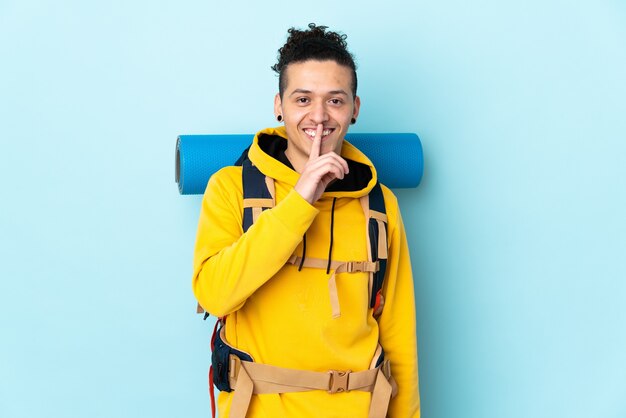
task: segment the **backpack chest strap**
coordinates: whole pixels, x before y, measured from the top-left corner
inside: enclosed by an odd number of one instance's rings
[[[377,262],[365,261],[348,261],[348,262],[336,260],[331,260],[330,269],[336,273],[371,272],[377,272],[379,268],[379,264]],[[328,260],[324,259],[306,257],[303,262],[301,256],[292,255],[287,261],[288,264],[310,268],[326,269],[328,265]]]
[[[343,261],[331,260],[330,267],[332,271],[329,278],[328,283],[330,301],[332,313],[332,317],[336,319],[341,315],[336,280],[336,273],[349,273],[364,272],[372,274],[379,270],[379,261],[351,261],[345,262]],[[326,270],[328,266],[328,260],[316,258],[305,258],[304,261],[298,256],[292,255],[286,263],[289,264],[311,268],[317,268]]]

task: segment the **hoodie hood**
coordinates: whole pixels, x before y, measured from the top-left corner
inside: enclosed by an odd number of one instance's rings
[[[288,143],[285,127],[276,128],[269,128],[259,131],[254,138],[248,154],[251,161],[263,174],[276,180],[287,184],[293,187],[301,175],[295,171],[285,154]],[[350,170],[344,179],[338,180],[330,184],[322,196],[331,198],[344,197],[358,198],[369,193],[377,181],[377,175],[374,167],[370,160],[360,151],[344,139],[341,150],[341,155],[347,162]]]

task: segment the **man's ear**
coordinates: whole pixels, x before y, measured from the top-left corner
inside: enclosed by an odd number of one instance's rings
[[[356,96],[354,100],[354,108],[352,117],[355,119],[357,119],[359,114],[360,106],[360,97],[358,96]]]
[[[274,103],[274,114],[277,118],[280,114],[284,119],[284,116],[282,110],[282,103],[280,95],[280,93],[275,94]]]

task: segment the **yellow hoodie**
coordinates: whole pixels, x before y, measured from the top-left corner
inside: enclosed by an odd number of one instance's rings
[[[413,279],[405,233],[396,198],[390,190],[383,186],[388,222],[389,253],[383,291],[385,304],[379,319],[375,319],[368,304],[368,273],[338,273],[336,277],[341,316],[333,320],[328,287],[329,276],[324,269],[304,268],[285,263],[294,254],[303,255],[303,238],[306,234],[306,257],[328,259],[331,238],[331,206],[335,199],[331,260],[346,261],[367,260],[367,250],[364,213],[358,198],[368,193],[377,181],[376,171],[368,158],[345,140],[340,153],[350,164],[369,171],[371,178],[362,188],[342,190],[341,181],[311,206],[293,188],[300,176],[275,151],[286,146],[286,133],[283,127],[266,129],[256,134],[249,152],[250,161],[265,175],[275,179],[276,206],[263,212],[245,234],[242,229],[243,199],[241,167],[228,166],[215,173],[208,182],[202,204],[194,256],[193,289],[198,302],[208,312],[219,317],[228,315],[225,327],[226,338],[231,345],[252,355],[256,362],[287,368],[313,371],[344,370],[368,370],[379,340],[385,351],[385,357],[391,361],[391,371],[398,385],[398,395],[391,400],[388,418],[414,418],[420,416]],[[253,395],[248,414],[248,418],[309,417],[367,417],[372,393],[357,391],[332,394],[316,390],[296,393]],[[232,393],[221,392],[218,399],[219,417],[228,417]]]

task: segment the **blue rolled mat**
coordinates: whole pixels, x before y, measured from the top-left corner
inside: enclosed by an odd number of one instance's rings
[[[210,176],[223,167],[233,165],[243,151],[252,143],[253,135],[215,134],[213,135],[182,135],[178,137],[176,145],[176,158],[175,179],[178,184],[179,192],[184,195],[193,194],[203,194]],[[364,153],[373,163],[376,168],[380,182],[391,188],[413,188],[418,186],[422,177],[423,169],[423,156],[421,143],[417,135],[413,133],[350,133],[344,138]]]

